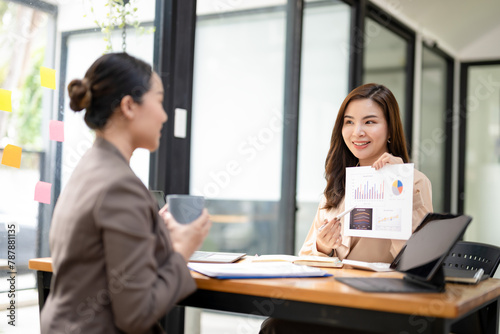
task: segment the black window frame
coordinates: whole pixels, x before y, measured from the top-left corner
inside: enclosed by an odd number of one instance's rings
[[[429,45],[423,43],[422,48],[427,50],[444,59],[446,64],[446,79],[445,114],[444,125],[446,141],[445,139],[444,176],[443,182],[444,196],[443,208],[444,212],[451,212],[452,195],[451,191],[453,174],[452,176],[453,141],[453,126],[454,118],[453,101],[454,81],[455,77],[454,70],[454,60],[447,52],[435,45]]]
[[[469,68],[477,66],[483,66],[500,65],[500,60],[491,60],[487,61],[480,61],[462,62],[460,65],[460,77],[459,108],[459,138],[458,175],[458,187],[456,195],[457,209],[458,214],[463,214],[465,205],[465,178],[466,158],[467,120],[468,116],[467,103],[467,97],[469,73]]]
[[[407,143],[407,149],[410,156],[412,155],[413,126],[414,102],[415,67],[415,55],[416,33],[406,25],[373,3],[367,3],[365,19],[370,18],[385,28],[399,36],[407,42],[406,53],[407,60],[405,68],[406,77],[405,96],[405,105],[400,107],[400,111],[404,113],[405,120],[403,125]]]

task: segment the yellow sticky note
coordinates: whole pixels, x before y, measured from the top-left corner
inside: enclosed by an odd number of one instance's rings
[[[20,168],[22,151],[22,148],[14,145],[13,145],[8,144],[4,149],[1,164],[12,167],[19,168]]]
[[[55,90],[56,86],[56,71],[53,69],[48,68],[44,67],[40,67],[41,85],[43,87],[49,88]]]
[[[11,91],[2,89],[0,89],[0,110],[6,111],[8,112],[12,112],[11,93]]]

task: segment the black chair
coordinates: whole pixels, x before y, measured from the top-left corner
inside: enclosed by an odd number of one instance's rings
[[[443,263],[443,266],[466,270],[477,270],[482,267],[484,273],[492,277],[495,273],[500,262],[500,247],[481,243],[460,241],[455,244]],[[484,312],[477,314],[473,314],[452,325],[452,333],[457,334],[484,333],[485,323],[489,319],[487,312],[494,312],[494,309],[490,310],[483,310]]]
[[[480,268],[484,269],[484,273],[492,277],[495,273],[500,262],[500,247],[491,245],[473,242],[459,241],[454,246],[444,261],[442,266],[466,270],[476,270]]]

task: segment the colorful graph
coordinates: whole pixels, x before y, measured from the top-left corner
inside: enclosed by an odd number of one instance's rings
[[[403,183],[399,180],[395,180],[392,185],[392,190],[393,194],[397,196],[401,194],[403,191]]]
[[[373,209],[371,208],[356,208],[351,212],[350,221],[350,229],[363,230],[372,230],[372,219]]]
[[[381,223],[391,222],[396,220],[399,221],[400,219],[399,215],[397,213],[396,215],[387,217],[379,218],[378,221],[379,225]]]
[[[378,184],[370,184],[368,181],[363,184],[361,184],[356,188],[354,190],[354,199],[357,200],[383,200],[384,198],[384,187],[382,183]]]

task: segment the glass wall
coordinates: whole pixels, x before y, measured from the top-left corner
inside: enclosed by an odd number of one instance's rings
[[[304,10],[301,75],[298,157],[297,192],[297,203],[295,249],[298,254],[314,218],[322,194],[326,185],[324,174],[325,161],[330,145],[331,132],[340,106],[348,91],[349,47],[350,21],[351,7],[339,1],[306,1]]]
[[[242,251],[252,254],[277,253],[278,214],[281,183],[285,42],[285,27],[286,9],[283,1],[230,2],[223,6],[219,2],[198,0],[194,63],[190,193],[205,196],[208,210],[212,216],[213,226],[203,246],[205,250]]]
[[[61,174],[61,189],[63,189],[82,155],[92,145],[95,136],[93,131],[88,128],[83,119],[84,112],[75,113],[69,106],[68,97],[64,94],[64,101],[60,107],[64,111],[63,118],[66,127],[73,130],[67,132],[62,150]],[[76,78],[83,78],[88,67],[105,51],[102,32],[74,31],[67,36],[65,47],[62,51],[66,56],[67,61],[61,69],[65,75],[64,87],[72,80]],[[127,35],[127,52],[151,64],[153,60],[153,34],[137,34],[133,31],[129,31]],[[130,164],[135,173],[147,187],[149,182],[149,151],[145,149],[137,149],[133,154]],[[121,52],[122,35],[121,31],[113,31],[112,36],[112,43],[120,48],[114,52]],[[101,48],[93,47],[101,44]],[[142,24],[146,27],[152,24]]]
[[[82,155],[91,146],[94,136],[83,122],[83,113],[75,113],[69,110],[65,87],[71,79],[83,77],[88,66],[107,49],[105,38],[93,20],[108,8],[93,1],[94,15],[89,6],[90,2],[59,1],[56,6],[40,1],[0,1],[0,39],[2,43],[2,51],[0,55],[0,88],[11,93],[11,111],[4,110],[3,90],[0,114],[0,159],[10,154],[8,144],[22,148],[19,168],[0,164],[0,232],[0,263],[2,267],[0,273],[0,300],[7,301],[4,297],[8,282],[5,278],[4,262],[8,257],[7,228],[15,223],[16,239],[17,294],[18,320],[16,328],[21,333],[39,333],[38,308],[35,273],[28,269],[28,260],[35,257],[49,256],[48,239],[51,216],[60,189],[64,188],[67,180]],[[127,51],[151,63],[153,58],[153,34],[128,28],[126,35]],[[148,185],[149,161],[149,152],[138,150],[133,156],[132,167],[144,183]],[[155,0],[141,0],[141,5],[135,14],[139,22],[153,22],[155,13]],[[63,121],[64,141],[51,140],[49,128],[50,121]],[[50,204],[39,202],[44,198],[35,198],[35,186],[38,181],[48,182],[51,186],[46,199],[50,199]],[[115,29],[111,35],[114,51],[122,51],[122,29]],[[51,69],[50,88],[44,86],[41,71],[42,66]],[[6,311],[0,310],[0,316],[6,320]]]
[[[35,273],[28,269],[28,260],[38,255],[38,224],[43,218],[42,214],[47,205],[34,200],[36,183],[40,181],[47,181],[46,167],[53,144],[49,141],[48,132],[49,121],[53,115],[52,101],[55,91],[41,86],[41,67],[53,68],[54,60],[53,50],[55,21],[53,13],[32,6],[28,3],[4,1],[0,1],[0,39],[1,43],[0,62],[0,87],[1,91],[0,106],[0,183],[0,303],[6,307],[0,310],[0,317],[7,320],[6,304],[14,300],[17,319],[31,315],[25,306],[36,305],[37,299]],[[16,323],[18,329],[27,333],[40,328],[37,323],[31,326],[25,321]],[[15,289],[14,294],[6,292],[12,289],[7,278],[15,275]],[[6,320],[2,320],[2,326],[8,327]]]
[[[466,127],[465,170],[464,213],[473,217],[473,221],[466,234],[466,239],[496,245],[500,245],[500,226],[497,219],[498,201],[498,189],[500,189],[500,87],[500,65],[490,65],[486,66],[471,66],[468,70],[468,75]]]
[[[419,157],[419,169],[428,177],[432,184],[433,208],[435,212],[445,212],[445,182],[447,175],[445,174],[446,154],[446,141],[452,139],[447,137],[446,129],[447,109],[447,69],[447,64],[446,59],[424,46],[422,57],[422,68],[421,103]]]
[[[363,72],[363,83],[374,83],[383,84],[391,90],[398,102],[400,108],[403,125],[405,123],[405,116],[407,98],[406,93],[407,80],[408,76],[407,69],[407,50],[408,42],[403,38],[379,23],[372,19],[367,18],[365,22],[365,40]]]

